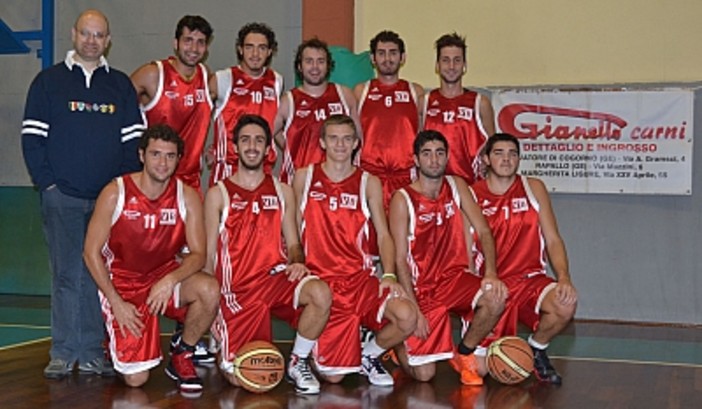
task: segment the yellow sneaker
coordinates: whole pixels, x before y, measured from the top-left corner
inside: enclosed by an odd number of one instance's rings
[[[460,374],[460,379],[462,384],[472,386],[478,386],[483,385],[483,378],[479,375],[478,368],[478,363],[474,354],[464,355],[455,352],[453,358],[448,361],[451,367]]]

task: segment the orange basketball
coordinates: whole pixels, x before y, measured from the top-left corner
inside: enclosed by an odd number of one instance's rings
[[[534,364],[533,352],[527,342],[518,337],[504,337],[495,341],[489,346],[486,359],[488,370],[491,376],[498,381],[504,384],[516,384],[528,378],[532,371]]]
[[[264,341],[252,341],[242,346],[237,353],[234,362],[234,374],[242,388],[255,393],[262,393],[270,390],[277,386],[283,378],[285,363],[284,358],[280,351],[271,343]]]

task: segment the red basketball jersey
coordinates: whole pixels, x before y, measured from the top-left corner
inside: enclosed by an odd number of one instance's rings
[[[214,120],[214,149],[215,161],[210,178],[210,186],[236,172],[238,165],[238,155],[234,152],[233,131],[239,118],[245,114],[253,114],[261,116],[267,121],[272,132],[283,86],[283,79],[281,75],[272,69],[267,69],[258,77],[252,77],[246,73],[238,66],[216,72],[219,98],[222,102],[216,109]],[[271,149],[265,163],[265,172],[270,173],[275,163],[277,155],[275,149]]]
[[[343,114],[349,115],[349,107],[343,96],[343,92],[337,84],[329,83],[324,93],[318,97],[311,96],[299,88],[294,88],[286,93],[290,106],[290,115],[287,119],[284,131],[285,147],[280,176],[281,181],[289,184],[292,180],[295,169],[322,162],[324,154],[320,144],[321,130],[323,123],[330,115]]]
[[[391,85],[386,85],[374,79],[367,82],[360,100],[359,115],[364,140],[361,155],[361,167],[365,170],[380,177],[389,176],[396,173],[409,174],[414,167],[413,156],[413,142],[418,132],[419,122],[416,97],[414,87],[407,81],[401,80]]]
[[[148,104],[142,107],[146,125],[167,124],[177,132],[185,142],[184,154],[180,160],[175,175],[194,188],[200,190],[200,175],[202,162],[201,158],[208,131],[213,104],[211,100],[208,84],[207,71],[203,64],[198,64],[196,72],[191,80],[187,81],[180,75],[170,62],[174,57],[156,62],[159,72],[159,83],[156,94]]]
[[[450,154],[446,169],[446,174],[457,175],[463,178],[470,184],[474,183],[479,178],[480,162],[479,154],[488,137],[480,118],[479,106],[481,96],[477,93],[466,89],[461,95],[451,98],[445,97],[436,89],[425,95],[423,110],[423,124],[425,130],[435,130],[440,132],[447,138]]]
[[[154,200],[147,198],[137,186],[129,174],[116,179],[119,191],[118,201],[112,216],[112,225],[109,238],[102,251],[108,269],[111,273],[115,286],[121,294],[131,288],[150,286],[171,271],[177,265],[175,257],[182,249],[186,243],[185,230],[186,209],[184,199],[182,182],[175,178],[171,179],[166,189],[160,197]]]
[[[441,283],[457,273],[469,272],[469,261],[464,232],[463,220],[461,216],[460,199],[452,177],[446,175],[437,199],[429,199],[409,186],[400,190],[406,201],[410,218],[408,234],[408,261],[415,290],[419,299],[421,293],[429,293]]]
[[[503,195],[496,195],[490,192],[484,179],[471,186],[473,194],[491,228],[495,241],[497,255],[496,264],[498,275],[502,280],[517,275],[528,275],[532,273],[540,273],[545,271],[546,259],[545,244],[539,222],[539,205],[530,188],[526,177],[518,175],[514,182]],[[481,258],[479,255],[476,263],[477,267],[482,267]]]
[[[331,182],[319,164],[310,166],[305,183],[300,209],[302,215],[301,234],[306,256],[306,265],[323,280],[341,280],[350,285],[349,292],[355,294],[355,289],[364,283],[363,278],[374,274],[372,258],[368,251],[368,242],[370,215],[365,192],[368,174],[359,169],[345,179],[339,182]]]
[[[235,184],[229,178],[218,182],[217,187],[222,193],[225,204],[219,228],[219,236],[217,246],[217,258],[215,264],[215,275],[219,281],[224,295],[233,297],[235,293],[249,293],[266,284],[266,275],[280,273],[288,264],[282,236],[282,220],[285,207],[285,203],[277,181],[271,175],[266,175],[261,184],[253,190],[247,190]]]

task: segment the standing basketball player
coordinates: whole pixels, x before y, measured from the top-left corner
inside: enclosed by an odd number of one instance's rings
[[[85,240],[84,259],[100,291],[101,304],[109,338],[109,348],[116,370],[122,374],[126,384],[133,387],[141,386],[148,380],[150,368],[157,367],[161,359],[159,314],[184,322],[184,330],[174,349],[166,372],[184,391],[201,391],[202,385],[191,360],[194,345],[209,327],[217,310],[218,284],[211,276],[199,271],[205,264],[206,245],[202,203],[196,191],[173,176],[183,151],[183,141],[172,129],[164,125],[158,125],[145,130],[140,143],[139,155],[144,167],[142,171],[117,178],[105,187],[98,198]],[[180,263],[175,259],[185,244],[191,252]]]
[[[351,89],[342,85],[328,82],[334,64],[331,54],[326,43],[316,38],[302,42],[297,50],[295,60],[295,72],[298,79],[302,81],[301,85],[287,92],[284,96],[275,122],[274,131],[276,142],[283,152],[283,161],[280,172],[281,181],[291,183],[296,169],[320,162],[324,159],[324,152],[320,145],[320,133],[323,122],[331,115],[344,114],[356,118],[356,104]]]
[[[163,60],[150,62],[140,67],[130,76],[136,90],[147,126],[159,124],[167,124],[183,138],[185,146],[183,155],[175,175],[200,192],[200,177],[203,148],[206,140],[213,105],[208,84],[208,70],[201,62],[206,58],[209,44],[213,30],[208,22],[202,17],[186,15],[178,22],[173,43],[175,55]]]
[[[231,136],[238,119],[245,114],[253,114],[264,117],[272,130],[278,109],[280,97],[283,89],[283,77],[269,66],[277,49],[275,34],[268,25],[261,23],[248,23],[239,30],[236,42],[236,51],[239,65],[218,71],[216,75],[210,78],[210,87],[216,95],[216,107],[214,121],[214,144],[213,148],[214,160],[210,177],[210,186],[234,173],[238,162]],[[264,165],[266,172],[271,172],[276,160],[276,149],[271,149]]]
[[[447,139],[451,150],[445,174],[461,176],[470,185],[480,178],[480,151],[488,137],[495,132],[493,107],[488,97],[462,87],[462,79],[466,71],[466,48],[465,39],[455,33],[442,35],[435,43],[437,56],[436,70],[440,77],[440,87],[425,95],[423,106],[423,129],[440,131]]]
[[[397,33],[390,31],[381,31],[370,41],[371,59],[376,68],[377,78],[357,85],[353,91],[359,103],[359,117],[364,139],[361,155],[361,168],[380,178],[383,187],[385,208],[387,209],[393,192],[397,189],[411,183],[414,177],[414,165],[412,157],[412,143],[420,127],[420,103],[424,90],[419,84],[400,79],[399,72],[406,59],[405,46],[404,42]]]
[[[497,265],[499,276],[510,290],[504,314],[494,329],[494,335],[484,341],[484,346],[502,336],[516,335],[518,322],[524,323],[534,331],[529,337],[528,341],[534,352],[535,374],[540,381],[556,384],[561,384],[561,377],[551,364],[546,352],[549,343],[568,323],[574,316],[577,304],[577,293],[570,279],[568,260],[564,243],[559,233],[547,190],[542,181],[536,178],[522,176],[518,174],[520,148],[518,139],[508,134],[496,134],[487,141],[482,159],[487,170],[486,179],[478,182],[471,187],[474,196],[489,224],[495,237],[497,252]],[[546,260],[548,260],[557,280],[546,275]],[[480,267],[480,260],[476,264]]]
[[[246,343],[253,340],[272,341],[271,326],[271,314],[286,321],[298,330],[285,376],[300,394],[319,394],[319,383],[310,370],[308,357],[329,316],[331,296],[328,286],[308,271],[298,236],[293,189],[263,171],[263,164],[272,142],[271,132],[265,119],[255,115],[243,115],[234,129],[234,142],[239,158],[238,170],[230,177],[221,181],[208,191],[205,204],[208,254],[206,271],[214,272],[221,287],[220,312],[213,325],[212,331],[221,345],[219,365],[224,375],[231,384],[238,385],[233,366],[236,352]]]
[[[503,309],[507,290],[497,278],[494,261],[495,257],[493,239],[487,224],[463,180],[457,177],[444,176],[449,149],[445,138],[437,131],[421,131],[414,142],[414,159],[419,171],[418,180],[393,194],[390,211],[391,234],[395,238],[397,271],[399,280],[409,295],[418,305],[420,312],[415,333],[397,350],[400,363],[407,373],[420,381],[429,381],[435,374],[435,361],[453,358],[450,364],[461,373],[461,383],[468,385],[481,385],[483,380],[479,372],[474,350],[497,322]],[[470,249],[467,244],[468,231],[464,227],[463,212],[477,233],[485,255],[485,274],[482,280],[468,270]],[[465,317],[473,317],[454,355],[449,312]]]
[[[406,298],[394,272],[394,245],[388,230],[386,217],[382,202],[382,189],[378,179],[352,164],[352,159],[360,144],[353,119],[345,115],[333,115],[324,122],[320,143],[325,152],[324,162],[299,169],[296,173],[293,186],[299,203],[303,247],[306,252],[306,265],[331,287],[333,298],[330,319],[317,342],[315,362],[317,371],[327,380],[334,383],[340,382],[346,374],[360,372],[374,385],[391,386],[394,379],[385,370],[377,358],[386,350],[405,340],[414,331],[416,324],[416,311],[410,300]],[[368,249],[369,222],[375,226],[384,273],[380,281],[375,274],[374,264]],[[376,337],[366,343],[362,352],[358,342],[360,325],[378,332]]]
[[[213,30],[208,22],[200,16],[185,15],[178,23],[175,31],[174,48],[175,55],[163,60],[153,61],[138,68],[130,77],[137,91],[142,113],[147,125],[167,124],[183,138],[185,145],[184,152],[176,171],[176,176],[195,189],[202,195],[200,175],[203,149],[207,136],[212,108],[212,103],[208,81],[208,71],[202,62],[206,57]],[[214,363],[215,355],[209,352],[204,341],[197,342],[193,360],[197,363]],[[177,323],[173,341],[177,341],[179,334],[182,330],[182,323]]]

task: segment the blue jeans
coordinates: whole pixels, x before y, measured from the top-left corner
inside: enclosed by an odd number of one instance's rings
[[[52,344],[50,352],[51,359],[60,359],[70,362],[88,362],[103,355],[103,343],[105,332],[96,285],[83,261],[82,255],[85,235],[90,218],[94,209],[95,201],[65,195],[55,186],[40,193],[44,233],[48,246],[52,276],[51,303],[51,326]]]

